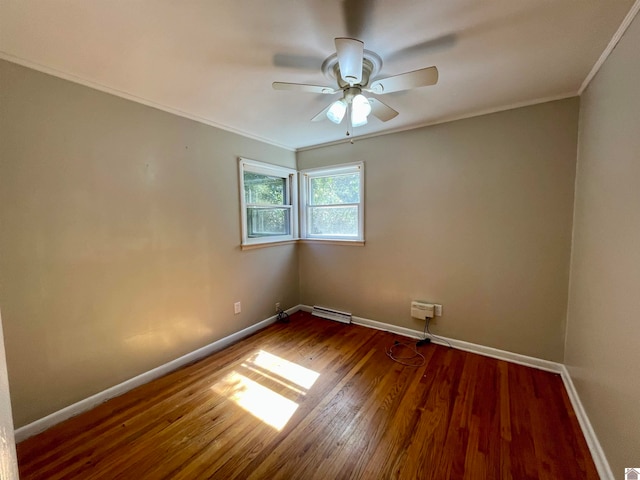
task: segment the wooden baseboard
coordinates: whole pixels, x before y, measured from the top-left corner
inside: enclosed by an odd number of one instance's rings
[[[205,357],[219,350],[272,324],[278,319],[275,315],[251,326],[155,368],[75,403],[15,430],[15,441],[18,443],[30,437],[42,432],[63,421],[89,410],[110,399],[123,394],[139,386],[147,383],[183,366]],[[290,314],[301,309],[297,306],[286,311]]]
[[[276,321],[276,315],[247,328],[135,377],[89,397],[15,430],[15,442],[20,442],[49,428],[63,421],[86,411],[108,400],[162,376],[174,370],[222,349],[231,344],[268,326]],[[562,364],[454,339],[439,336],[432,341],[445,346],[447,341],[454,348],[551,372],[560,374],[601,478],[606,479],[614,479],[613,475],[605,455],[588,418],[567,368]],[[392,332],[412,338],[422,338],[424,332],[355,316],[351,323],[371,328]],[[313,307],[305,305],[299,305],[286,310],[290,314],[300,310],[311,312]]]
[[[606,457],[588,418],[571,378],[568,370],[564,364],[559,363],[528,356],[458,340],[439,336],[441,339],[432,339],[433,343],[444,345],[448,342],[454,348],[522,365],[560,374],[568,395],[581,427],[584,436],[601,479],[614,479],[613,475]],[[391,332],[413,338],[422,338],[424,332],[359,317],[353,316],[352,323],[367,327]],[[299,309],[310,312],[312,307],[300,304]]]
[[[559,363],[493,348],[441,336],[437,338],[432,338],[433,343],[444,345],[450,344],[453,348],[494,358],[555,373],[561,374],[563,370],[564,366]],[[407,328],[381,322],[360,317],[352,316],[352,323],[363,326],[380,330],[387,331],[412,338],[416,338],[421,339],[425,334],[421,331]],[[312,307],[305,305],[300,305],[298,309],[308,312],[312,312]]]
[[[432,338],[432,342],[437,344],[444,345],[450,344],[453,348],[494,358],[555,373],[561,373],[563,365],[559,363],[528,356],[468,342],[441,336]],[[352,321],[355,324],[372,328],[388,331],[413,338],[422,338],[425,334],[421,331],[415,330],[388,324],[354,316]]]
[[[561,377],[573,408],[592,456],[592,457],[601,479],[606,480],[614,480],[614,476],[607,460],[604,452],[581,402],[580,398],[571,378],[569,371],[566,367],[566,365],[562,365]]]

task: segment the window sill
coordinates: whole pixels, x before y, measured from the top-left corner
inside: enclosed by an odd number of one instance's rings
[[[287,240],[271,242],[260,243],[252,244],[241,244],[241,250],[250,250],[270,247],[290,244],[294,244],[298,243],[298,239],[293,239],[291,240]]]
[[[286,240],[282,241],[253,244],[249,244],[241,245],[241,251],[251,250],[283,245],[302,243],[311,243],[335,245],[354,246],[365,246],[365,241],[355,240],[320,239],[296,239],[292,240]]]
[[[365,240],[349,240],[327,239],[313,239],[300,239],[300,242],[305,243],[331,244],[335,245],[358,246],[365,246]]]

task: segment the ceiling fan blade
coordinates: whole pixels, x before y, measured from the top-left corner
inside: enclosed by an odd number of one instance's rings
[[[322,65],[324,58],[312,56],[313,55],[303,55],[280,53],[276,53],[273,57],[272,62],[275,67],[280,67],[309,70],[317,71],[319,66]]]
[[[328,106],[311,119],[312,122],[316,122],[321,121],[328,118],[327,117],[326,115],[332,104],[329,104]]]
[[[278,90],[286,90],[311,93],[330,94],[338,93],[337,91],[330,87],[314,85],[293,83],[279,82],[273,82],[272,85],[273,89]]]
[[[433,66],[422,69],[393,76],[377,80],[372,83],[369,90],[377,94],[385,94],[420,87],[432,85],[436,84],[438,80],[438,72],[437,67]]]
[[[362,73],[364,46],[363,42],[359,40],[350,38],[336,38],[335,43],[340,72],[342,79],[351,85],[360,83],[362,79]]]
[[[365,34],[365,30],[371,22],[372,12],[373,12],[375,0],[343,0],[342,5],[343,15],[345,20],[345,24],[347,35],[356,38],[363,38]]]
[[[449,33],[451,34],[442,35],[438,37],[430,39],[420,43],[405,47],[401,49],[397,50],[386,57],[387,62],[403,58],[409,55],[413,55],[423,53],[427,53],[431,54],[449,49],[456,45],[459,40],[457,34]]]
[[[396,117],[399,113],[392,108],[387,105],[383,102],[375,98],[368,98],[369,103],[372,108],[371,113],[376,117],[382,121],[385,122],[392,119]]]

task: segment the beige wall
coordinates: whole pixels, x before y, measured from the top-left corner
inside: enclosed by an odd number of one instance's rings
[[[640,96],[640,19],[636,18],[622,39],[583,95],[580,120],[573,249],[572,255],[569,308],[565,360],[580,397],[616,478],[621,478],[625,468],[640,465],[640,383],[637,379],[640,371]]]
[[[410,301],[418,298],[444,304],[444,316],[434,322],[432,332],[458,339],[554,361],[562,361],[566,312],[577,135],[578,100],[574,98],[425,128],[300,152],[297,165],[302,168],[365,160],[366,208],[366,247],[308,244],[300,246],[301,303],[310,305],[317,304],[351,311],[354,315],[417,330],[424,328],[423,322],[409,318]]]
[[[0,122],[0,292],[15,424],[16,428],[271,316],[276,300],[286,307],[298,304],[298,266],[295,245],[241,252],[240,246],[237,156],[295,167],[295,153],[226,132],[5,62],[0,62],[1,107]],[[243,313],[233,315],[233,302],[242,301]]]
[[[425,324],[409,318],[409,300],[422,299],[444,304],[445,316],[434,321],[433,333],[545,359],[563,362],[569,273],[579,100],[571,99],[298,153],[299,169],[364,160],[366,164],[366,247],[307,244],[239,251],[238,155],[292,167],[297,164],[294,153],[149,108],[2,61],[0,63],[0,292],[15,424],[21,426],[270,316],[276,300],[286,306],[319,304],[352,311],[355,315],[418,330]],[[638,324],[631,315],[637,310],[639,221],[638,216],[638,100],[632,92],[640,77],[631,44],[638,44],[638,20],[585,94],[580,119],[580,149],[566,362],[614,470],[632,464],[640,426],[636,407],[640,389],[628,380],[640,361]],[[243,301],[243,313],[235,317],[232,303]]]

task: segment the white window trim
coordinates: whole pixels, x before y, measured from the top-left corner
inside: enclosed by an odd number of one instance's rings
[[[241,211],[241,243],[242,247],[266,244],[278,244],[289,241],[293,241],[298,239],[298,172],[294,169],[240,157],[239,162],[239,179]],[[244,171],[266,175],[275,176],[287,179],[287,186],[289,195],[290,215],[290,235],[285,235],[270,236],[251,238],[248,236],[247,225],[247,209],[245,192],[244,187]]]
[[[356,162],[351,163],[307,169],[300,171],[301,180],[300,187],[300,225],[301,239],[311,241],[338,243],[352,243],[360,245],[364,244],[364,206],[365,202],[364,181],[364,162]],[[358,205],[358,236],[346,238],[342,236],[318,235],[312,235],[308,233],[308,212],[309,206],[308,201],[309,183],[310,179],[316,176],[321,176],[353,173],[360,172],[360,199],[359,203],[349,205]]]

